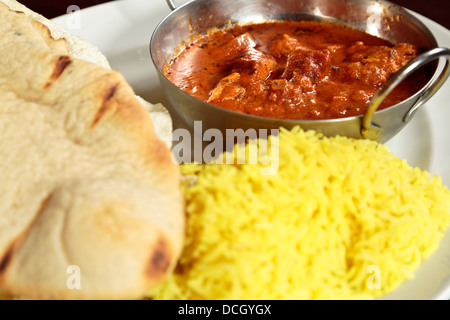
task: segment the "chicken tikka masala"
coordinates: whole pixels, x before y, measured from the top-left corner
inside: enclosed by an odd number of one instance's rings
[[[324,22],[302,21],[277,21],[258,24],[242,25],[221,29],[199,38],[185,47],[179,54],[170,61],[165,70],[166,77],[178,87],[193,96],[217,106],[244,113],[271,118],[309,120],[339,118],[364,114],[371,99],[374,95],[391,76],[419,54],[419,48],[412,44],[406,43],[392,44],[385,40],[351,28]],[[384,102],[380,109],[399,103],[414,94],[424,85],[425,77],[422,73],[406,80],[397,87]]]

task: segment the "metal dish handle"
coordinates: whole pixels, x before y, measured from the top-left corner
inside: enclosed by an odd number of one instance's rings
[[[173,11],[177,9],[177,6],[173,0],[166,0],[167,3],[170,9]]]
[[[432,97],[444,83],[450,74],[450,49],[446,48],[434,48],[420,55],[411,61],[390,78],[380,90],[375,95],[371,101],[367,110],[362,120],[361,129],[361,134],[363,138],[374,140],[378,140],[382,128],[372,124],[372,116],[384,100],[395,87],[419,68],[420,68],[432,61],[442,57],[446,58],[446,64],[438,77],[434,77],[432,81],[427,86],[422,94],[410,109],[403,119],[406,123],[411,118],[417,109]]]

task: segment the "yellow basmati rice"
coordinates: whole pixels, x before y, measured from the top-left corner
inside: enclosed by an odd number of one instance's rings
[[[365,140],[355,140],[343,137],[328,138],[316,133],[296,128],[290,131],[281,129],[279,139],[272,138],[272,143],[279,142],[279,171],[273,175],[261,175],[261,165],[189,164],[182,166],[182,171],[187,178],[183,186],[187,203],[187,236],[183,254],[175,271],[151,297],[157,299],[358,299],[375,298],[390,292],[406,280],[412,278],[416,269],[436,249],[444,231],[450,223],[450,193],[438,177],[412,167],[391,153],[386,146]],[[258,147],[253,143],[245,146],[247,150]]]

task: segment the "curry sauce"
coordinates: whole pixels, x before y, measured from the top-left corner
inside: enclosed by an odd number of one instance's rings
[[[414,44],[402,43],[394,45],[384,40],[355,29],[323,22],[299,21],[280,21],[240,26],[218,30],[200,38],[189,45],[172,60],[165,71],[166,77],[182,90],[200,99],[221,107],[240,112],[271,118],[309,120],[339,118],[364,114],[371,99],[380,87],[397,71],[419,54],[419,50]],[[424,74],[416,75],[403,82],[388,96],[380,109],[399,103],[417,92],[424,84],[426,79]]]

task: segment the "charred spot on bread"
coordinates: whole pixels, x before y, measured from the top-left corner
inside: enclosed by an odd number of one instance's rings
[[[6,269],[11,259],[14,249],[15,242],[13,242],[8,248],[3,256],[0,260],[0,274],[2,274]]]
[[[106,112],[107,108],[108,110],[108,105],[109,101],[113,98],[119,86],[119,83],[115,83],[108,87],[103,96],[102,104],[101,105],[96,114],[92,123],[91,128],[95,126],[100,120]]]
[[[61,55],[56,59],[53,71],[49,79],[43,88],[47,88],[52,85],[53,81],[59,78],[64,71],[67,67],[72,62],[70,57],[66,55]]]
[[[61,54],[68,54],[67,47],[66,48],[67,42],[65,38],[59,38],[57,39],[53,37],[51,32],[49,28],[45,25],[42,23],[38,21],[32,21],[34,28],[37,32],[39,32],[43,39],[52,51],[57,52]]]
[[[167,242],[164,238],[159,238],[153,250],[146,272],[147,276],[151,278],[159,278],[164,276],[168,270],[171,264],[172,258],[171,248]]]
[[[51,76],[51,79],[54,80],[58,78],[69,64],[71,63],[71,59],[70,57],[66,55],[61,55],[63,56],[59,56],[56,62],[55,67]]]
[[[32,22],[36,29],[36,30],[40,31],[48,38],[53,38],[51,34],[51,32],[48,27],[47,27],[42,23],[38,21],[34,21]]]
[[[105,102],[111,99],[114,95],[117,90],[117,89],[119,85],[120,84],[116,83],[109,87],[104,96],[104,100]]]

